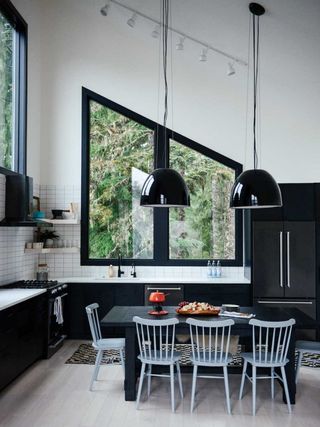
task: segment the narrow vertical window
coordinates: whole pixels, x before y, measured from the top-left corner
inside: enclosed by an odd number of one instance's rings
[[[15,120],[14,109],[15,90],[14,81],[14,59],[15,55],[14,32],[13,28],[1,12],[0,15],[0,166],[14,171],[15,156],[14,137]]]
[[[9,0],[2,0],[0,4],[0,164],[1,172],[6,174],[8,170],[21,173],[25,173],[26,145],[26,107],[27,85],[27,24]]]

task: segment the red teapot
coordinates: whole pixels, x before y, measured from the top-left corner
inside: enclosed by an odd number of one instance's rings
[[[149,301],[153,303],[161,303],[165,302],[165,298],[167,294],[160,292],[158,290],[155,292],[151,292],[149,297]]]
[[[169,313],[163,309],[161,304],[165,302],[166,296],[167,294],[158,291],[158,290],[155,292],[151,292],[149,296],[149,300],[154,306],[154,310],[150,310],[148,313],[152,315],[164,315]]]

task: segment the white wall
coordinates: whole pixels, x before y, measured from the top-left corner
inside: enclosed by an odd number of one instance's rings
[[[81,134],[81,85],[94,91],[152,119],[157,121],[158,51],[157,41],[150,37],[153,26],[141,21],[132,29],[125,24],[130,15],[113,6],[107,19],[98,13],[105,0],[14,0],[15,4],[29,24],[29,79],[28,172],[43,184],[63,184],[76,185],[80,184]],[[261,19],[261,165],[270,171],[279,182],[307,182],[320,181],[320,54],[320,2],[316,0],[263,0],[268,13]],[[251,127],[248,131],[247,156],[245,156],[247,70],[237,66],[237,75],[226,77],[226,60],[211,53],[207,63],[198,63],[199,48],[187,42],[184,52],[173,52],[173,90],[174,129],[192,139],[242,163],[251,158]],[[245,59],[248,54],[248,21],[247,0],[178,0],[172,0],[173,26]],[[122,0],[141,11],[159,17],[159,0]],[[169,112],[169,126],[173,125]]]

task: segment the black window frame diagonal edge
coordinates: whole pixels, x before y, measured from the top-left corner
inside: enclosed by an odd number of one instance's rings
[[[164,132],[163,126],[132,111],[82,86],[82,159],[81,188],[81,265],[88,265],[103,266],[111,264],[116,265],[118,260],[113,258],[103,259],[95,259],[89,258],[89,225],[89,185],[90,115],[90,101],[94,101],[123,115],[145,126],[154,131],[154,140],[161,140],[166,133],[166,152],[168,158],[169,148],[169,140],[173,139],[179,143],[221,163],[233,169],[236,177],[242,172],[242,165],[200,144],[193,141],[186,137],[168,129]],[[168,208],[154,208],[154,259],[134,259],[126,258],[122,260],[122,265],[130,265],[134,262],[136,265],[151,266],[201,266],[205,265],[205,260],[187,259],[181,260],[173,259],[169,259],[169,217]],[[221,260],[221,266],[243,266],[243,218],[242,211],[236,209],[235,214],[235,258],[231,260]],[[164,147],[156,149],[156,144],[155,142],[154,153],[154,159],[157,154],[157,167],[164,167]]]

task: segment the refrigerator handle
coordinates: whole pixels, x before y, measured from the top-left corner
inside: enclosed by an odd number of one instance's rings
[[[286,232],[287,236],[287,287],[290,288],[290,232]]]
[[[279,284],[282,289],[283,287],[283,233],[282,230],[279,234],[279,238],[280,256],[279,262],[280,268],[280,282]]]

